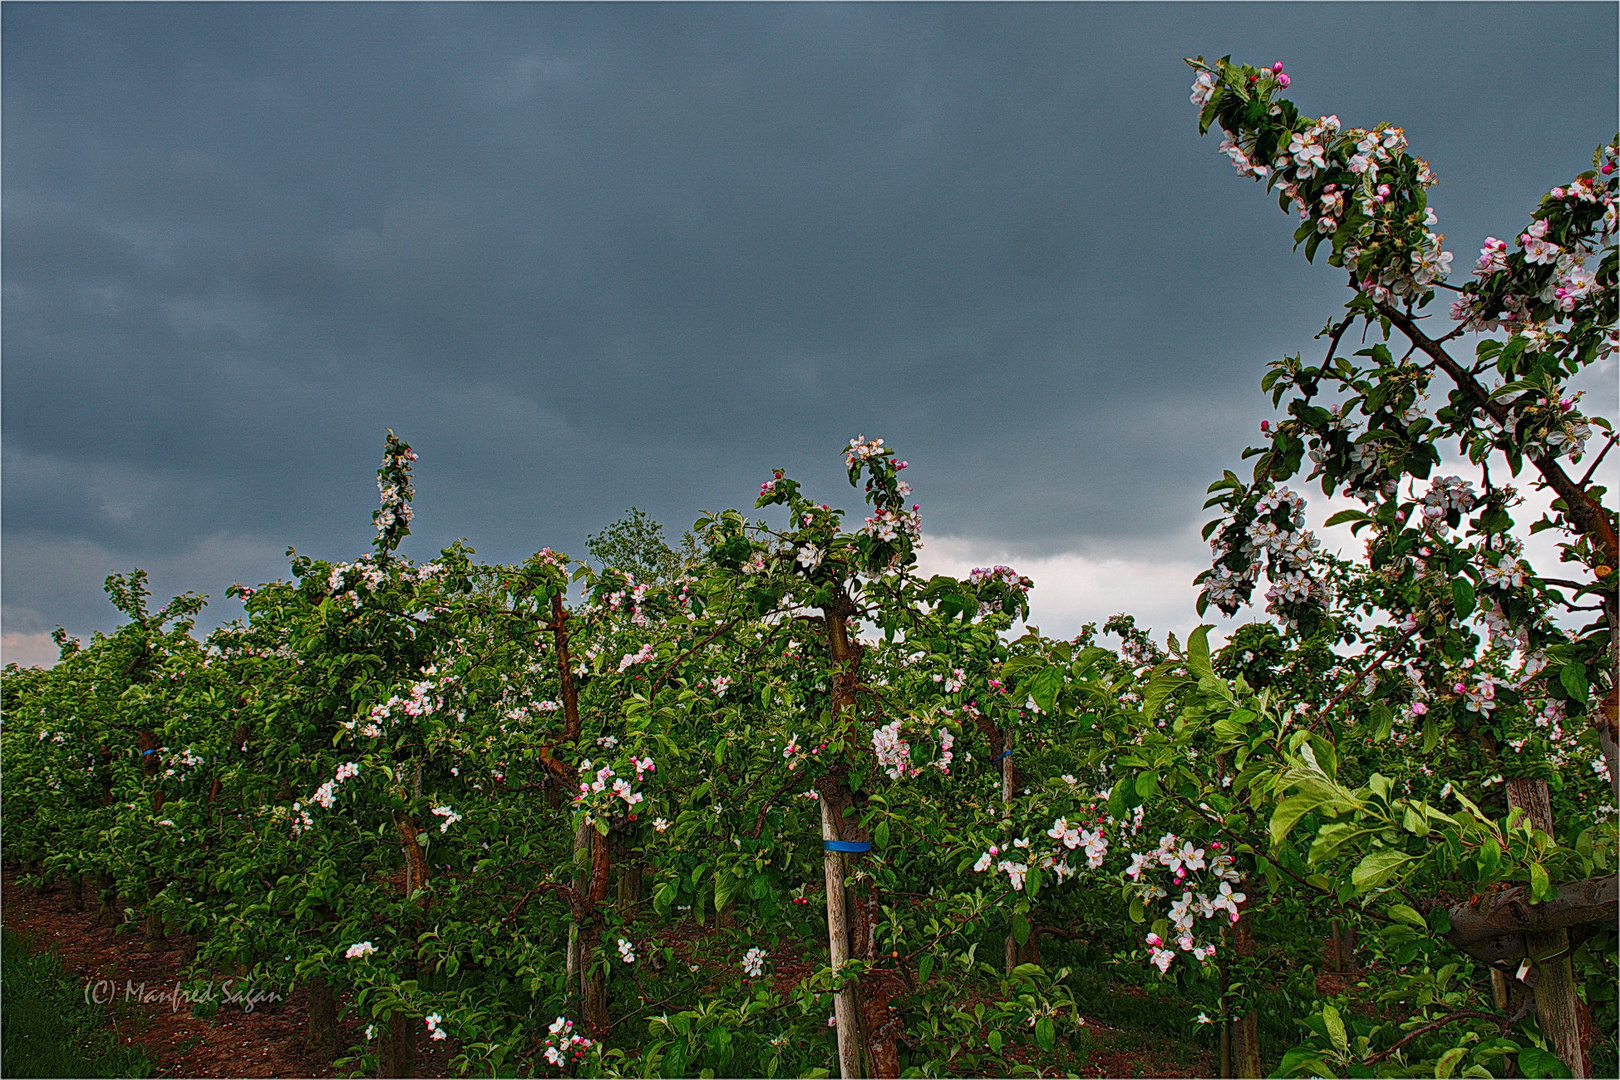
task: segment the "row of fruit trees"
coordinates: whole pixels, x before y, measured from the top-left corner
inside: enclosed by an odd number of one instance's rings
[[[1435,177],[1394,126],[1358,130],[1297,112],[1281,70],[1198,60],[1192,98],[1230,158],[1300,218],[1296,241],[1348,272],[1353,298],[1327,329],[1324,360],[1279,359],[1262,383],[1282,417],[1264,424],[1251,475],[1218,478],[1200,603],[1235,614],[1263,587],[1266,615],[1212,650],[1207,628],[1158,644],[1125,617],[1108,623],[1122,647],[1015,632],[1033,583],[1005,566],[925,579],[916,570],[921,521],[895,453],[880,440],[851,440],[844,461],[867,506],[859,523],[776,470],[759,487],[756,520],[734,510],[702,518],[687,553],[602,544],[594,566],[545,549],[521,565],[483,565],[460,543],[421,563],[399,553],[411,522],[411,448],[388,434],[372,551],[345,563],[294,555],[289,580],[237,588],[246,616],[200,639],[191,630],[204,601],[188,593],[153,611],[141,571],[107,579],[124,625],[83,645],[62,633],[56,666],[4,673],[5,855],[145,936],[187,935],[196,969],[308,993],[311,1046],[353,1069],[408,1076],[421,1045],[448,1041],[454,1068],[483,1075],[986,1075],[1071,1066],[1086,1034],[1075,988],[1096,977],[1193,1004],[1222,1075],[1601,1075],[1615,1052],[1616,513],[1593,477],[1615,436],[1567,384],[1616,352],[1615,146],[1539,204],[1515,240],[1488,239],[1471,282],[1453,288],[1425,193]],[[1328,521],[1366,543],[1354,560],[1323,552],[1291,481],[1354,504]],[[1322,937],[1370,974],[1361,987],[1318,993]],[[1524,540],[1545,531],[1558,540],[1551,565],[1536,565]],[[1450,330],[1427,311],[1440,289],[1454,293]],[[1527,514],[1521,486],[1547,491],[1551,509]],[[365,1024],[361,1043],[341,1046],[346,1013]],[[1263,1019],[1281,1011],[1283,1036],[1263,1045]]]

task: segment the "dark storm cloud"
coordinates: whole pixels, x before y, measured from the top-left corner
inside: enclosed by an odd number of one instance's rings
[[[837,449],[855,432],[883,436],[912,459],[929,529],[1046,552],[1186,530],[1209,478],[1234,461],[1262,406],[1254,385],[1266,359],[1303,347],[1342,300],[1339,274],[1289,253],[1290,222],[1194,133],[1184,54],[1287,61],[1301,107],[1359,124],[1396,120],[1442,176],[1432,200],[1463,268],[1482,235],[1516,228],[1541,192],[1583,167],[1616,116],[1615,8],[1605,5],[995,5],[514,5],[8,5],[3,8],[5,599],[10,620],[104,624],[99,576],[144,560],[217,595],[288,542],[325,556],[353,555],[366,541],[374,461],[386,426],[420,450],[418,552],[467,535],[487,558],[517,559],[547,543],[568,550],[634,502],[678,529],[702,509],[744,504],[763,470],[779,464],[839,494]],[[222,536],[247,552],[233,571]]]

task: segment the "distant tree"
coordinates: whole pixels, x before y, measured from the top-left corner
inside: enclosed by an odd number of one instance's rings
[[[669,585],[697,560],[695,541],[689,533],[684,535],[680,551],[670,547],[662,524],[633,505],[627,514],[587,539],[587,549],[599,562],[602,569],[616,569],[633,575],[636,580],[646,584]]]

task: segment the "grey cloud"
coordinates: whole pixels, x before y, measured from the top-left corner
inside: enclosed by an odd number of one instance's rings
[[[929,528],[1044,553],[1188,532],[1206,482],[1235,460],[1263,406],[1255,385],[1267,359],[1303,348],[1344,297],[1339,275],[1289,251],[1290,222],[1193,132],[1184,54],[1286,60],[1301,105],[1358,123],[1398,120],[1442,176],[1433,200],[1462,266],[1478,236],[1515,228],[1544,188],[1577,170],[1614,125],[1614,10],[1598,5],[9,5],[3,13],[6,611],[51,617],[49,543],[92,544],[114,568],[230,530],[257,551],[296,545],[342,556],[364,546],[377,441],[391,426],[422,452],[417,542],[428,548],[465,534],[490,558],[519,558],[545,544],[570,549],[634,502],[679,530],[700,510],[747,503],[762,471],[779,464],[843,497],[837,450],[855,432],[884,436],[912,459]],[[82,559],[59,573],[88,580]]]

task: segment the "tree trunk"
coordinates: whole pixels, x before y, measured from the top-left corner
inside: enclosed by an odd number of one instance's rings
[[[148,910],[143,921],[143,948],[147,951],[158,951],[164,947],[165,935],[163,920],[161,914],[154,910]]]
[[[66,907],[68,911],[79,912],[83,910],[83,883],[81,875],[75,873],[67,875],[67,886]]]
[[[1569,1068],[1575,1080],[1584,1080],[1588,1075],[1588,1064],[1581,1035],[1580,1008],[1571,958],[1568,929],[1557,928],[1525,934],[1525,948],[1533,969],[1535,1003],[1538,1022],[1553,1051]],[[1534,827],[1550,834],[1554,832],[1549,790],[1545,778],[1509,779],[1506,784],[1509,806],[1524,809],[1528,822]]]
[[[639,859],[630,859],[628,851],[620,861],[618,879],[617,896],[620,918],[628,922],[634,919],[636,910],[640,903],[642,892],[643,866]]]
[[[1335,974],[1347,975],[1356,973],[1355,954],[1357,936],[1354,927],[1342,919],[1332,919],[1331,924],[1328,962],[1330,971]]]
[[[319,1061],[328,1061],[336,1051],[338,1038],[336,997],[331,986],[322,975],[316,975],[309,981],[307,1001],[308,1025],[306,1048],[311,1057]]]
[[[607,1037],[611,1026],[607,1000],[607,969],[601,954],[601,925],[599,913],[607,892],[611,869],[610,838],[601,834],[594,826],[587,826],[590,857],[589,885],[583,897],[581,925],[579,937],[579,959],[584,1022],[591,1037],[600,1040]]]
[[[98,872],[96,876],[98,891],[98,911],[97,924],[101,926],[117,926],[121,921],[116,890],[116,880],[112,875],[104,872]]]
[[[403,1011],[395,1011],[389,1015],[381,1034],[378,1058],[378,1076],[385,1078],[414,1076],[414,1062],[413,1027],[409,1016]]]
[[[1258,1029],[1258,1012],[1251,1007],[1235,1025],[1233,1055],[1233,1071],[1235,1076],[1242,1078],[1258,1078],[1263,1076]],[[1235,928],[1235,950],[1240,957],[1251,957],[1256,953],[1250,913],[1245,910]]]
[[[573,886],[575,893],[581,897],[587,896],[589,889],[590,865],[589,853],[593,829],[581,813],[575,828],[573,847],[573,861],[576,869]],[[581,972],[580,920],[576,917],[570,925],[566,966],[567,986],[575,986]]]
[[[387,1077],[411,1077],[414,1072],[415,1047],[413,1018],[402,1009],[389,1014],[379,1057],[379,1075]],[[418,842],[419,830],[413,818],[403,812],[396,816],[396,827],[400,838],[404,863],[403,895],[407,899],[418,896],[422,905],[426,905],[428,898],[422,891],[427,887],[429,868],[423,845]],[[416,772],[416,795],[420,797],[420,765]],[[420,920],[413,918],[412,937],[420,926]]]

